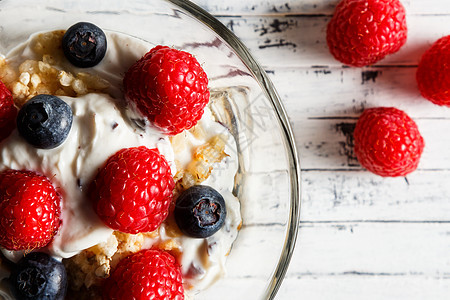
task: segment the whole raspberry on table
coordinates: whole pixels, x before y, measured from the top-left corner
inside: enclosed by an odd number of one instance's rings
[[[366,109],[359,118],[356,124],[354,132],[354,150],[357,158],[361,165],[370,171],[380,176],[389,177],[404,176],[414,171],[417,167],[424,148],[424,141],[415,122],[404,112],[392,107],[378,107],[374,108]]]
[[[416,77],[419,89],[423,97],[438,105],[449,106],[450,108],[450,34],[439,39],[424,53],[419,63],[416,75]]]
[[[103,288],[103,300],[124,299],[129,299],[180,300],[184,299],[184,289],[182,283],[182,277],[180,268],[172,255],[165,251],[153,249],[147,249],[133,254],[120,261],[110,276],[105,282]]]
[[[4,83],[0,81],[0,142],[11,134],[16,125],[15,122],[17,111],[16,107],[14,105],[12,94],[4,84]]]
[[[156,126],[164,130],[167,134],[174,135],[194,126],[202,116],[204,108],[208,103],[210,95],[208,88],[208,77],[196,59],[191,54],[165,46],[156,46],[129,68],[123,79],[125,96],[129,101],[134,102],[139,110]]]
[[[150,149],[143,146],[139,147],[126,148],[119,151],[110,157],[99,171],[91,187],[90,196],[97,214],[104,223],[112,229],[127,233],[149,232],[155,230],[167,217],[169,207],[173,197],[174,182],[169,165],[157,149]]]
[[[61,210],[61,198],[48,178],[31,171],[21,171],[9,169],[0,173],[0,246],[10,250],[31,250],[44,247],[51,241],[57,232],[61,224],[60,214]]]
[[[343,0],[337,5],[333,16],[328,24],[326,37],[328,46],[331,53],[337,60],[347,65],[359,67],[370,65],[382,59],[387,55],[397,52],[405,43],[407,38],[407,27],[404,7],[399,0]]]

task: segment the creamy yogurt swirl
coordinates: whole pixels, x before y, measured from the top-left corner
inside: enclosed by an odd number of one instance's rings
[[[0,145],[0,169],[33,170],[48,176],[62,196],[62,224],[61,228],[48,249],[51,255],[62,258],[70,257],[83,250],[105,241],[111,235],[112,230],[105,226],[95,213],[88,199],[86,192],[97,171],[111,155],[123,148],[142,146],[149,148],[157,148],[166,159],[175,174],[174,154],[168,138],[155,128],[148,126],[141,128],[132,123],[131,118],[123,118],[123,109],[119,108],[114,100],[106,94],[96,94],[92,93],[79,98],[59,97],[72,107],[73,115],[73,123],[69,135],[63,144],[53,149],[38,149],[27,143],[16,130]]]
[[[183,132],[185,145],[182,150],[174,152],[168,137],[152,126],[138,113],[124,104],[121,88],[122,77],[128,67],[153,47],[149,43],[123,34],[107,32],[108,46],[107,53],[102,63],[90,70],[110,82],[108,94],[91,93],[81,97],[74,98],[62,96],[60,98],[71,106],[74,116],[72,128],[66,141],[57,148],[46,150],[35,148],[22,139],[16,130],[0,144],[0,171],[7,168],[35,170],[49,177],[63,197],[62,210],[62,226],[52,242],[45,250],[58,259],[70,257],[85,249],[108,240],[111,236],[113,231],[102,223],[94,211],[86,193],[89,185],[97,171],[108,158],[120,149],[144,145],[149,148],[157,148],[165,157],[171,167],[172,173],[176,173],[176,162],[182,166],[188,164],[196,147],[204,143],[214,136],[220,134],[227,139],[225,151],[228,156],[220,162],[215,164],[209,177],[204,183],[216,189],[224,196],[227,208],[227,219],[223,228],[207,239],[195,239],[184,236],[170,237],[166,234],[166,223],[161,226],[158,237],[154,239],[147,238],[144,247],[149,247],[162,241],[172,239],[179,243],[182,253],[180,261],[185,284],[189,289],[188,294],[193,294],[209,286],[225,274],[225,261],[232,244],[236,238],[241,221],[239,200],[233,195],[234,177],[238,169],[236,147],[234,139],[227,129],[217,122],[207,108],[196,128],[206,133],[200,139],[189,132]],[[14,64],[18,64],[26,59],[37,59],[30,45],[37,35],[33,35],[29,40],[12,51],[6,58]],[[9,274],[0,266],[0,298],[10,295],[4,280]],[[19,251],[7,251],[3,249],[4,255],[14,262],[24,255]],[[63,69],[73,72],[77,69],[67,64]]]

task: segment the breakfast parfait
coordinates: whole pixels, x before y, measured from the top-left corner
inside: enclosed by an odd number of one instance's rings
[[[27,40],[0,59],[0,298],[11,299],[189,299],[224,275],[226,258],[237,235],[241,222],[239,201],[233,194],[234,178],[238,168],[235,140],[227,128],[215,118],[206,72],[193,55],[181,50],[159,45],[155,47],[144,41],[116,32],[105,32],[92,23],[80,22],[67,29],[34,34]]]

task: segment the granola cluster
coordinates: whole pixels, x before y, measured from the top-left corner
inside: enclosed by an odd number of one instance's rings
[[[18,66],[10,66],[5,59],[0,58],[0,78],[11,91],[16,104],[20,107],[29,99],[39,94],[50,94],[58,96],[68,96],[75,97],[94,92],[104,92],[109,87],[109,83],[100,77],[86,72],[70,72],[65,70],[68,63],[61,51],[61,41],[65,31],[59,30],[46,33],[42,33],[38,35],[31,47],[33,51],[36,55],[36,59],[28,59],[24,61]]]
[[[196,148],[193,153],[192,159],[188,165],[184,168],[177,166],[178,171],[174,179],[177,184],[177,189],[182,191],[194,185],[199,184],[208,178],[211,173],[214,164],[221,161],[228,156],[225,152],[225,148],[227,140],[225,136],[219,134],[213,137],[205,143],[197,147]],[[182,135],[177,135],[170,139],[175,152],[182,151],[179,149],[185,147],[185,137]],[[202,138],[203,130],[196,128],[190,130],[198,138]]]

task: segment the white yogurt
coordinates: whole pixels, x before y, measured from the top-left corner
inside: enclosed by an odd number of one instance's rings
[[[62,226],[49,248],[50,254],[63,258],[71,257],[83,250],[106,240],[113,231],[105,227],[92,208],[86,193],[87,189],[99,169],[109,157],[121,149],[145,145],[149,148],[157,148],[165,157],[175,173],[174,156],[170,142],[160,131],[149,126],[142,129],[123,117],[124,112],[117,106],[112,98],[105,94],[88,94],[80,98],[60,97],[71,106],[73,113],[73,123],[69,135],[62,145],[53,149],[46,150],[36,148],[26,142],[16,130],[1,144],[0,153],[0,170],[8,168],[20,170],[24,169],[37,171],[50,178],[57,189],[62,195]]]
[[[120,149],[144,145],[149,148],[158,148],[169,163],[174,175],[176,171],[175,160],[185,165],[191,160],[194,149],[219,133],[228,138],[225,151],[228,155],[223,161],[215,164],[212,173],[206,181],[202,183],[213,187],[223,195],[227,208],[227,219],[223,228],[207,239],[196,239],[183,236],[174,238],[166,235],[166,224],[162,225],[158,239],[146,240],[146,246],[173,238],[182,248],[181,266],[186,286],[193,286],[187,294],[194,294],[198,291],[206,288],[225,274],[225,260],[233,242],[236,238],[241,221],[239,200],[231,194],[234,184],[234,177],[238,168],[235,142],[228,130],[215,121],[208,108],[196,127],[207,133],[205,137],[199,140],[189,132],[180,133],[185,137],[186,145],[182,151],[174,153],[168,138],[149,124],[143,128],[135,123],[134,119],[142,120],[142,117],[123,106],[122,83],[122,76],[129,66],[154,46],[141,40],[117,33],[107,33],[108,43],[107,53],[102,63],[87,71],[99,75],[110,82],[109,95],[92,93],[78,98],[60,97],[72,107],[74,115],[73,124],[67,140],[57,148],[48,150],[34,148],[21,138],[16,130],[0,144],[0,171],[6,168],[36,170],[48,176],[63,196],[62,213],[62,227],[47,250],[50,254],[59,259],[73,256],[83,250],[107,240],[112,235],[112,230],[105,226],[94,212],[86,194],[87,188],[98,170],[109,157]],[[36,58],[27,41],[6,57],[18,64],[23,60]],[[10,295],[3,279],[7,277],[7,272],[0,272],[0,297]],[[14,261],[22,257],[24,253],[3,250],[4,255]],[[63,67],[72,73],[76,68],[68,65]]]
[[[197,125],[206,135],[203,139],[198,139],[188,131],[184,133],[186,148],[179,152],[175,152],[175,159],[185,165],[189,163],[187,157],[191,157],[195,148],[216,135],[221,135],[226,137],[225,153],[229,155],[220,162],[213,165],[213,169],[209,177],[200,184],[211,186],[221,193],[224,198],[227,210],[227,217],[224,226],[211,237],[204,239],[197,239],[184,236],[173,238],[176,242],[180,244],[182,249],[181,263],[182,273],[187,286],[192,286],[192,290],[188,291],[189,294],[194,294],[208,287],[226,274],[225,264],[227,256],[238,233],[238,229],[241,223],[240,206],[239,200],[231,193],[234,187],[235,175],[238,169],[238,161],[235,140],[226,128],[214,121],[209,109],[206,109],[204,115]],[[160,233],[163,240],[168,238],[165,234],[165,227],[162,226]]]

